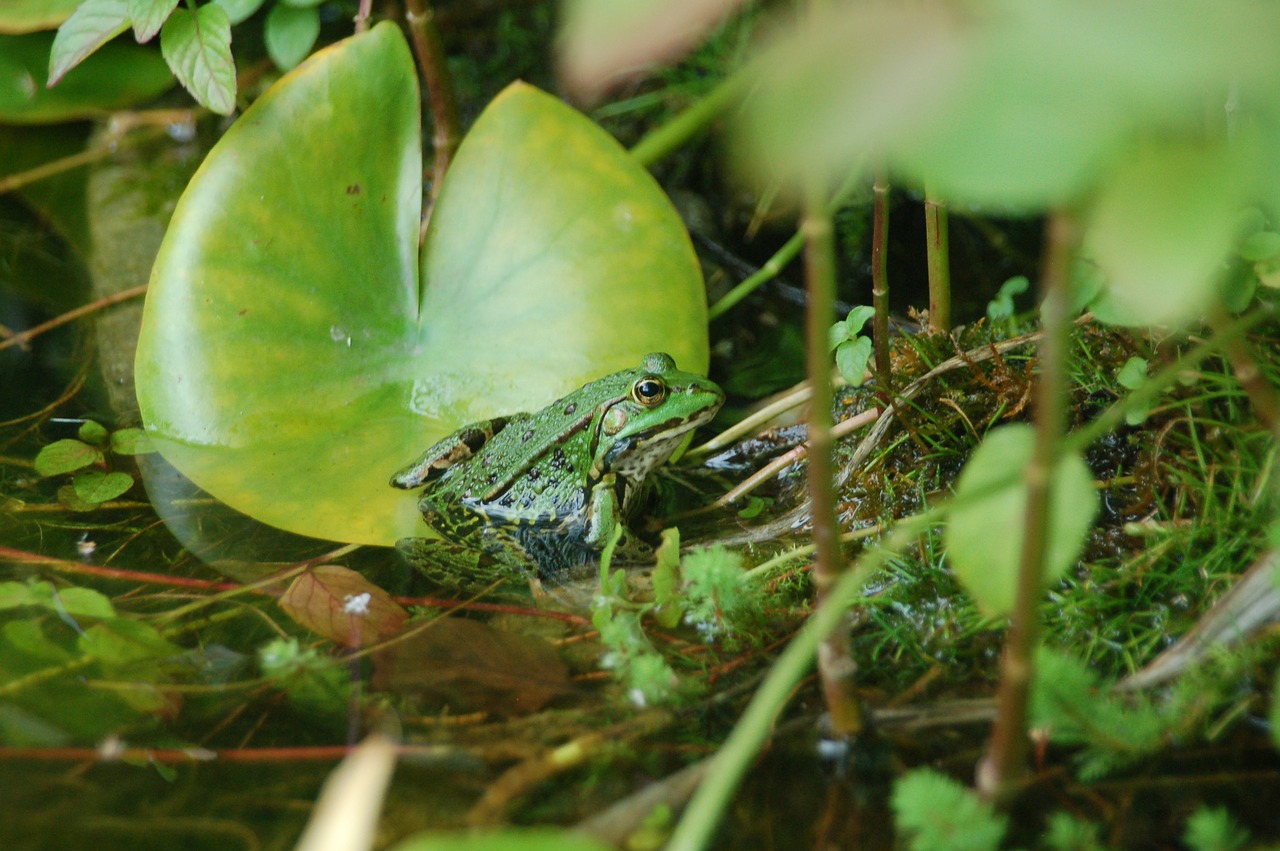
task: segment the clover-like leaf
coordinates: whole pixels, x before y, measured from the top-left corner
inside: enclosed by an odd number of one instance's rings
[[[382,24],[312,55],[256,102],[210,153],[178,205],[153,270],[135,372],[144,425],[165,458],[200,486],[238,510],[290,531],[331,539],[380,544],[426,531],[412,495],[388,487],[389,477],[435,440],[468,421],[542,406],[594,377],[637,364],[648,351],[667,350],[684,369],[705,370],[707,359],[705,297],[694,255],[680,220],[655,182],[602,130],[557,100],[522,83],[511,86],[480,117],[461,145],[435,207],[419,266],[421,159],[416,75],[408,49],[394,25]]]

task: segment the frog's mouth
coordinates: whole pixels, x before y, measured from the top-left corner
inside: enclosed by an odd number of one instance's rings
[[[627,478],[640,479],[669,458],[686,433],[710,421],[716,413],[718,406],[686,418],[674,418],[647,432],[619,440],[604,457],[605,468]]]

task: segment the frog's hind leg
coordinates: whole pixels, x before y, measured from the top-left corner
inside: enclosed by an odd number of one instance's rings
[[[470,588],[481,587],[494,581],[493,575],[482,568],[482,553],[445,541],[427,538],[406,537],[396,541],[396,548],[409,564],[430,580],[454,588]]]
[[[495,435],[512,422],[527,418],[527,414],[518,414],[507,417],[497,417],[468,425],[443,438],[428,449],[414,462],[397,472],[392,478],[390,484],[400,489],[413,489],[441,476],[450,468],[475,454]]]

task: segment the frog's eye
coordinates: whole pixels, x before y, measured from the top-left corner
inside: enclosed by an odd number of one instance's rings
[[[667,395],[667,387],[661,379],[651,376],[647,376],[638,380],[633,386],[631,394],[634,401],[646,407],[654,407],[664,401]]]

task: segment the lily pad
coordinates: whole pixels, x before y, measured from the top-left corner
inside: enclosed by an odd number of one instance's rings
[[[24,33],[54,28],[72,14],[82,0],[6,0],[0,8],[0,33]]]
[[[137,391],[146,428],[164,457],[198,485],[241,512],[290,531],[327,539],[378,544],[425,532],[413,495],[391,489],[387,479],[431,443],[463,423],[505,412],[536,409],[594,377],[638,363],[646,351],[668,350],[685,369],[703,370],[707,360],[705,299],[694,254],[679,219],[654,180],[604,131],[552,97],[524,84],[513,84],[486,109],[463,142],[440,194],[419,262],[418,239],[422,177],[417,85],[412,60],[397,28],[387,23],[314,54],[255,103],[213,149],[179,202],[153,271],[136,366]]]

